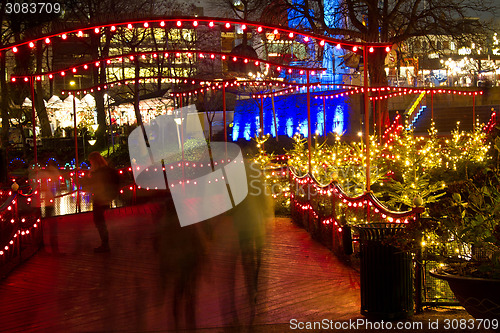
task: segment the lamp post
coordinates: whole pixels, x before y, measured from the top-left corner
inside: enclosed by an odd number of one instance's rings
[[[364,71],[363,75],[364,103],[365,140],[366,158],[365,162],[366,166],[366,191],[370,193],[370,157],[369,126],[369,103],[368,80],[368,73],[367,60],[368,54],[367,49],[368,47],[366,43],[363,47],[363,63]]]
[[[306,84],[307,90],[306,94],[307,102],[307,107],[308,129],[308,171],[310,176],[312,176],[312,151],[311,153],[312,147],[312,134],[311,113],[310,96],[311,98],[310,91],[310,72],[308,69],[306,72],[307,76],[306,77]]]
[[[77,123],[76,104],[76,98],[75,94],[72,94],[73,110],[74,129],[74,133],[75,155],[75,171],[74,169],[75,174],[76,198],[76,213],[80,212],[80,196],[79,191],[80,193],[78,177],[79,179],[79,169],[78,148]]]

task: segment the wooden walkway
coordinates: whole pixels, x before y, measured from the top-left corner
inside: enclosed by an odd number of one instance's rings
[[[94,254],[92,250],[99,244],[98,235],[89,213],[55,218],[45,221],[44,230],[45,248],[0,283],[0,331],[11,332],[21,331],[60,332],[108,332],[112,331],[145,332],[175,330],[170,293],[161,292],[159,284],[158,259],[153,247],[153,237],[156,225],[151,213],[153,206],[128,207],[110,211],[108,218],[112,252],[108,254]],[[269,331],[279,323],[286,327],[293,317],[302,321],[327,319],[338,320],[360,318],[359,277],[357,272],[343,265],[325,248],[312,240],[305,231],[295,226],[287,218],[275,218],[269,225],[258,289],[254,327],[264,327],[263,331]],[[236,235],[229,224],[222,221],[218,225],[208,251],[209,259],[204,266],[197,290],[196,323],[197,331],[232,332],[249,320],[250,306],[247,300],[242,269],[236,249]],[[57,235],[59,253],[52,253],[50,234]],[[231,265],[236,265],[235,288],[231,287]],[[228,301],[233,289],[236,296],[235,305]],[[235,322],[235,312],[239,321]]]

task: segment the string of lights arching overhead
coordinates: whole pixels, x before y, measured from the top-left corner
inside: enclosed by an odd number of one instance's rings
[[[179,59],[183,54],[188,58],[193,58],[196,54],[199,59],[208,59],[237,62],[239,59],[245,64],[253,64],[256,66],[264,65],[267,70],[272,66],[276,71],[280,72],[285,69],[288,74],[297,73],[301,75],[308,71],[312,75],[316,75],[317,73],[326,70],[323,68],[314,68],[302,66],[293,66],[246,56],[225,52],[208,51],[198,50],[166,50],[162,51],[155,51],[135,52],[95,59],[90,61],[82,62],[72,66],[61,69],[31,74],[11,75],[11,81],[15,82],[19,79],[29,82],[30,78],[34,78],[38,81],[42,80],[42,77],[46,76],[51,80],[57,75],[64,77],[67,73],[76,74],[83,70],[90,70],[93,66],[96,67],[104,66],[104,63],[110,65],[114,62],[124,63],[127,60],[133,62],[138,58],[145,60],[155,59],[159,57],[169,58],[172,55]]]
[[[184,84],[189,86],[200,85],[200,87],[183,91],[170,92],[171,97],[188,97],[205,91],[218,89],[222,88],[222,83],[226,87],[235,87],[246,86],[261,87],[271,89],[281,89],[276,91],[255,93],[251,94],[252,98],[277,96],[281,96],[286,94],[299,92],[301,88],[306,88],[307,84],[291,82],[287,82],[280,80],[258,80],[218,79],[203,79],[173,76],[162,76],[160,75],[116,80],[89,87],[77,89],[65,89],[60,92],[63,94],[73,94],[77,95],[90,93],[119,86],[140,83],[155,83],[160,80],[164,83]],[[412,94],[419,94],[424,92],[427,94],[450,94],[462,96],[476,96],[484,94],[482,90],[466,90],[454,89],[428,88],[418,89],[406,87],[394,87],[387,86],[383,87],[368,88],[369,92],[387,93],[379,96],[370,96],[370,101],[375,101]],[[312,90],[321,90],[321,94],[313,97],[316,99],[323,98],[328,99],[363,93],[365,87],[356,85],[315,83],[309,85]],[[337,91],[342,88],[344,91]]]
[[[243,31],[248,31],[252,30],[262,34],[271,33],[275,35],[281,34],[285,35],[291,40],[295,40],[306,43],[315,42],[322,47],[326,44],[332,45],[338,48],[350,48],[353,52],[357,52],[359,48],[368,47],[370,53],[374,52],[376,48],[383,48],[388,53],[393,43],[347,41],[326,36],[310,33],[287,27],[280,26],[251,21],[232,19],[204,17],[172,17],[168,18],[156,18],[136,20],[127,20],[87,26],[75,29],[61,31],[54,33],[43,34],[36,38],[23,40],[12,43],[0,48],[0,52],[6,50],[18,53],[21,46],[27,46],[32,49],[36,47],[36,42],[41,41],[47,45],[51,45],[54,38],[59,38],[64,41],[70,36],[75,36],[82,39],[87,34],[99,34],[104,29],[109,29],[109,32],[113,33],[117,32],[119,28],[124,28],[130,30],[138,28],[142,29],[153,28],[190,28],[195,29],[201,26],[205,26],[211,28],[218,26],[223,32],[238,27]]]

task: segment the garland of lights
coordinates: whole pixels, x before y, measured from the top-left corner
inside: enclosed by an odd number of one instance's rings
[[[491,133],[492,131],[495,127],[497,123],[496,114],[496,113],[497,112],[493,111],[488,122],[485,126],[483,130],[487,133]]]
[[[46,34],[34,39],[12,43],[1,48],[0,51],[9,50],[16,54],[19,50],[19,47],[25,45],[32,49],[36,47],[36,42],[43,41],[47,46],[52,44],[52,38],[59,38],[64,41],[68,40],[68,36],[75,36],[82,39],[86,33],[93,34],[100,34],[102,29],[108,29],[112,33],[116,32],[118,28],[125,28],[129,30],[136,28],[165,28],[170,26],[174,28],[187,28],[186,23],[190,24],[190,27],[194,29],[202,25],[213,28],[217,25],[221,27],[221,31],[227,31],[235,27],[239,27],[243,31],[253,27],[259,33],[267,33],[271,32],[275,35],[285,34],[291,39],[298,39],[301,35],[303,42],[308,43],[312,40],[316,41],[318,45],[322,47],[327,43],[333,45],[338,48],[347,47],[351,48],[353,52],[357,52],[360,47],[369,47],[369,53],[374,52],[375,48],[384,48],[386,52],[390,51],[392,43],[368,43],[352,41],[346,41],[289,28],[268,24],[264,25],[259,22],[246,21],[242,20],[232,20],[216,18],[202,17],[179,17],[175,18],[158,19],[158,18],[142,20],[117,22],[105,24],[88,26],[80,29],[68,30],[56,33]]]
[[[162,51],[152,51],[136,52],[119,55],[115,55],[103,58],[93,59],[95,60],[80,63],[63,69],[37,73],[36,74],[14,75],[11,76],[11,81],[14,82],[21,78],[24,82],[29,82],[31,77],[40,82],[46,75],[49,79],[53,79],[57,75],[64,77],[68,73],[76,74],[80,70],[89,70],[93,67],[101,67],[104,63],[109,64],[114,60],[120,63],[124,63],[127,59],[134,62],[137,56],[146,61],[148,54],[153,60],[160,56],[167,58],[173,53],[177,59],[183,54],[190,58],[197,54],[200,59],[205,58],[225,60],[231,60],[234,62],[241,60],[245,63],[253,63],[256,67],[262,64],[267,68],[273,66],[279,72],[283,69],[287,69],[288,73],[295,71],[303,75],[305,71],[309,72],[314,76],[318,70],[323,72],[324,68],[314,68],[298,66],[293,66],[241,55],[224,52],[197,50],[164,50]]]
[[[396,97],[408,94],[419,94],[423,93],[430,94],[428,93],[448,94],[468,96],[472,96],[483,95],[483,90],[470,91],[451,89],[426,88],[422,89],[404,88],[392,88],[393,90],[397,90],[397,92],[392,93],[380,96],[370,96],[370,100],[374,101],[381,100]],[[376,91],[372,89],[379,89],[377,88],[370,88],[367,90]],[[392,87],[386,87],[387,90],[390,91]],[[377,91],[383,91],[382,89]]]
[[[412,216],[423,211],[422,207],[416,207],[409,211],[405,211],[401,212],[397,211],[391,211],[386,207],[376,198],[372,192],[368,192],[356,197],[349,197],[335,180],[326,185],[322,185],[316,180],[314,176],[307,174],[303,176],[298,176],[292,168],[290,168],[291,179],[298,185],[312,185],[317,192],[322,195],[333,196],[349,207],[356,208],[361,208],[366,207],[373,208],[374,213],[380,214],[382,219],[387,219],[388,222],[403,223],[408,223],[408,217]],[[296,197],[293,193],[291,197]]]
[[[15,252],[13,250],[17,247],[20,241],[20,238],[28,235],[41,224],[41,219],[33,216],[25,217],[18,217],[18,201],[20,198],[27,197],[27,203],[31,203],[31,196],[38,191],[34,191],[29,194],[25,194],[19,197],[17,196],[21,193],[17,192],[9,191],[7,200],[0,206],[0,223],[7,223],[7,221],[14,225],[12,232],[6,243],[0,245],[0,257],[4,257],[6,254]],[[33,224],[28,223],[29,218],[34,220]],[[6,215],[11,215],[10,220]]]

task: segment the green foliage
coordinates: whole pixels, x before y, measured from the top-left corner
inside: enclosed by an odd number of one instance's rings
[[[207,148],[209,145],[208,141],[204,139],[189,139],[184,142],[184,160],[187,161],[197,161],[201,159],[205,153]]]
[[[415,137],[412,130],[403,129],[400,135],[394,137],[394,142],[391,147],[390,151],[394,158],[389,163],[393,176],[379,195],[384,199],[389,206],[398,209],[407,209],[413,207],[413,200],[416,198],[421,198],[425,204],[431,203],[436,201],[444,194],[443,190],[445,186],[444,182],[432,179],[430,174],[433,169],[441,166],[442,157],[440,152],[441,147],[437,137],[435,129],[433,125],[429,131],[429,138]]]
[[[365,159],[366,149],[362,142],[353,142],[350,143],[342,141],[339,136],[335,136],[334,144],[329,144],[316,136],[311,151],[311,172],[315,179],[321,184],[327,184],[333,181],[338,182],[346,192],[353,196],[363,193],[366,188],[366,163]],[[304,175],[308,172],[309,166],[309,159],[307,145],[307,139],[302,137],[300,134],[295,134],[293,148],[287,152],[290,157],[288,163],[300,176]],[[375,137],[371,137],[370,144],[371,153],[370,178],[371,185],[386,178],[387,168],[385,164],[385,158],[382,158],[378,149],[379,145]]]
[[[451,241],[455,248],[448,256],[452,258],[466,260],[477,264],[472,265],[479,270],[476,274],[485,274],[489,277],[500,278],[500,184],[500,179],[497,173],[491,169],[477,175],[472,179],[466,180],[452,185],[447,196],[431,209],[431,213],[439,223],[440,231],[439,235],[441,245],[448,247]]]
[[[269,166],[273,157],[273,153],[268,154],[265,149],[264,146],[265,142],[269,139],[270,135],[268,134],[269,135],[261,136],[257,136],[253,138],[256,144],[258,151],[257,155],[254,158],[254,162],[258,164],[261,169],[264,169]]]
[[[298,133],[293,136],[294,143],[293,141],[293,149],[286,151],[289,156],[288,164],[290,165],[299,176],[305,175],[308,171],[308,156],[307,143],[307,139],[303,137]]]

